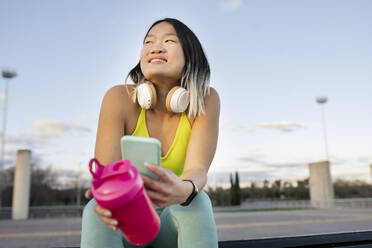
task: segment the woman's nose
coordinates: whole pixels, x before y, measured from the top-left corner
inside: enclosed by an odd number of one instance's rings
[[[152,54],[156,53],[154,54],[159,53],[164,53],[165,51],[165,49],[159,44],[154,45],[151,49],[151,52]]]

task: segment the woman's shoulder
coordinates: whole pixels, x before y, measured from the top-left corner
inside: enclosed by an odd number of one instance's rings
[[[105,98],[110,98],[121,99],[122,101],[126,101],[131,99],[131,97],[134,87],[134,85],[119,84],[120,85],[116,85],[107,90],[105,94]]]
[[[104,99],[112,100],[112,101],[116,102],[120,102],[125,104],[134,105],[135,105],[135,103],[132,99],[134,89],[134,85],[122,84],[118,85],[116,85],[107,90],[105,94]]]
[[[220,102],[219,94],[218,93],[216,89],[212,87],[209,87],[209,93],[206,95],[204,101],[205,99],[205,104],[215,104]]]
[[[132,100],[133,91],[134,89],[134,85],[123,84],[119,84],[112,87],[106,91],[102,104],[111,109],[115,109],[120,112],[129,114],[133,114],[138,112],[138,104],[134,104],[136,103]]]
[[[205,114],[203,114],[200,116],[193,117],[189,117],[189,121],[191,125],[192,127],[194,122],[197,118],[198,118],[202,116],[205,117],[205,115],[217,114],[218,116],[220,109],[220,99],[217,90],[212,87],[209,87],[209,91],[208,92],[204,97],[205,110]]]
[[[218,93],[217,90],[212,87],[209,87],[209,91],[204,98],[205,110],[206,114],[215,114],[216,112],[219,113],[220,109],[220,98]]]

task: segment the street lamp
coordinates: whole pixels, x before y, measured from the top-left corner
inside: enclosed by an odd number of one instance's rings
[[[2,144],[0,156],[0,172],[1,174],[4,168],[4,160],[5,142],[6,122],[7,116],[7,112],[8,92],[8,84],[10,80],[11,79],[17,76],[16,72],[11,70],[2,70],[2,76],[5,80],[4,102],[3,119],[3,123],[2,140]],[[2,192],[3,190],[2,183],[0,183],[0,209],[2,206]]]
[[[319,97],[316,99],[317,103],[321,105],[322,107],[322,120],[324,136],[325,148],[325,152],[327,162],[329,160],[328,149],[327,135],[326,126],[325,110],[324,106],[327,101],[328,101],[327,97],[323,96],[321,97]]]
[[[81,190],[80,186],[81,182],[81,166],[82,162],[79,162],[77,174],[77,180],[76,187],[77,185],[76,198],[76,204],[78,208],[81,204]]]

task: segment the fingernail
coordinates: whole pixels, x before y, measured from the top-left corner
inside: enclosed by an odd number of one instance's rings
[[[144,164],[146,167],[150,167],[152,165],[150,163],[146,162],[144,162]]]
[[[111,212],[109,211],[105,211],[103,214],[104,216],[109,217],[111,216]]]
[[[116,231],[117,229],[117,227],[111,227],[112,230]]]
[[[87,190],[85,193],[85,198],[88,199],[90,198],[90,196]]]
[[[114,226],[118,225],[118,221],[117,220],[113,220],[109,223]]]

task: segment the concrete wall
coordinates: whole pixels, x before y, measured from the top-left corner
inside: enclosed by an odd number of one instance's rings
[[[310,176],[309,184],[310,186],[310,197],[313,207],[326,208],[333,206],[334,194],[333,184],[332,184],[329,161],[320,161],[322,162],[311,163],[309,164]]]
[[[15,170],[14,187],[13,191],[12,214],[12,220],[28,219],[29,204],[30,194],[31,172],[31,150],[18,150],[16,166]]]

